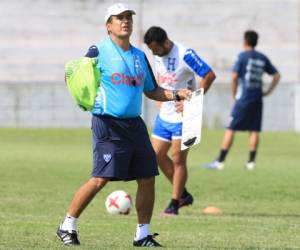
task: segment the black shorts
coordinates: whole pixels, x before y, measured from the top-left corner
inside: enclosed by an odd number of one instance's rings
[[[92,177],[103,177],[110,178],[110,180],[134,180],[142,178],[152,177],[158,175],[158,170],[156,156],[150,141],[146,126],[141,118],[120,119],[109,116],[93,116],[92,119],[93,145],[93,164]]]
[[[238,100],[235,104],[231,113],[231,120],[229,126],[226,128],[236,131],[257,131],[257,132],[261,131],[262,117],[262,111],[263,107],[262,102],[261,100],[257,101],[250,102],[244,103],[246,102],[240,103]]]

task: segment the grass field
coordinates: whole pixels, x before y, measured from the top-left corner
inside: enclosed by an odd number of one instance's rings
[[[189,179],[187,187],[196,199],[193,206],[181,209],[178,218],[160,218],[159,214],[169,201],[171,189],[164,176],[160,175],[156,183],[156,203],[151,227],[152,231],[160,233],[158,241],[169,249],[300,249],[300,134],[267,132],[263,133],[257,160],[257,170],[251,172],[244,170],[244,164],[247,159],[247,134],[238,134],[223,171],[204,170],[199,166],[215,158],[223,131],[210,131],[203,131],[202,143],[191,150],[189,161]],[[68,205],[76,189],[89,177],[91,165],[91,138],[89,129],[0,129],[0,249],[64,249],[56,238],[55,232],[59,223],[64,216]],[[135,182],[116,182],[108,184],[105,188],[93,201],[81,217],[79,225],[80,238],[82,245],[78,249],[131,249],[132,241],[136,225],[136,214],[133,210],[129,216],[110,216],[105,212],[104,201],[107,194],[116,189],[124,189],[134,196],[136,187]],[[216,216],[202,215],[202,209],[209,205],[218,206],[224,214]]]

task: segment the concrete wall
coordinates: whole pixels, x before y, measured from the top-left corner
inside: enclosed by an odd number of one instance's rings
[[[295,86],[295,101],[294,105],[295,115],[295,131],[296,131],[300,132],[300,84],[299,84]]]
[[[64,84],[42,83],[29,83],[25,84],[15,83],[6,84],[2,83],[0,86],[0,127],[90,127],[90,116],[89,112],[83,112],[75,105]],[[264,116],[263,129],[271,131],[300,131],[300,105],[300,91],[299,84],[281,84],[270,97],[265,98],[264,105]],[[204,102],[203,126],[209,128],[221,128],[226,126],[232,103],[228,84],[216,84],[210,90],[205,97]],[[143,113],[143,117],[148,125],[152,126],[157,110],[154,101],[145,98],[145,109]]]
[[[263,121],[263,130],[274,131],[282,130],[283,131],[296,131],[296,121],[295,117],[296,113],[295,109],[297,100],[297,84],[280,84],[270,96],[264,98]],[[220,84],[210,90],[205,97],[204,116],[204,126],[211,128],[216,127],[222,127],[226,126],[229,120],[229,116],[233,103],[230,96],[230,91],[227,84]],[[297,111],[300,107],[299,105]]]
[[[0,98],[1,102],[0,107],[0,127],[87,127],[90,123],[89,119],[90,115],[86,112],[82,112],[74,103],[65,85],[60,83],[43,83],[43,84],[31,82],[30,83],[24,84],[20,83],[0,84]]]
[[[141,42],[141,37],[146,29],[153,25],[160,25],[166,29],[171,39],[176,40],[195,49],[214,69],[218,76],[218,82],[227,82],[230,75],[230,70],[241,47],[243,33],[245,29],[255,29],[261,34],[258,49],[266,53],[280,70],[284,77],[284,82],[300,82],[299,76],[300,68],[299,60],[300,52],[300,29],[299,22],[300,0],[294,0],[168,0],[131,0],[124,2],[129,2],[138,13],[134,18],[134,33],[132,39],[133,43],[142,47],[150,56],[149,52]],[[64,63],[69,59],[84,55],[89,46],[101,40],[107,36],[104,24],[104,14],[107,6],[117,1],[83,0],[0,0],[0,52],[1,56],[0,67],[0,81],[45,82],[62,82]]]
[[[275,94],[266,100],[266,110],[270,108],[270,112],[265,112],[265,128],[273,130],[300,130],[299,99],[299,92],[293,92],[300,80],[300,15],[300,0],[186,0],[127,0],[137,12],[134,21],[134,31],[131,42],[145,50],[151,62],[152,56],[142,42],[142,34],[152,25],[159,25],[166,29],[170,38],[195,49],[213,68],[217,75],[216,83],[206,97],[206,110],[210,110],[205,116],[204,123],[209,127],[219,127],[224,125],[230,109],[229,101],[228,86],[222,85],[229,82],[231,69],[238,53],[241,49],[242,35],[245,29],[256,29],[260,35],[259,50],[267,54],[278,68],[283,76],[281,84]],[[64,65],[67,60],[84,55],[90,45],[102,40],[107,36],[104,24],[105,9],[115,1],[91,0],[0,0],[0,98],[0,126],[68,127],[89,126],[89,115],[78,110],[72,102],[63,84]],[[151,123],[155,110],[152,102],[146,101],[144,107],[144,117]],[[288,122],[278,122],[287,116]]]

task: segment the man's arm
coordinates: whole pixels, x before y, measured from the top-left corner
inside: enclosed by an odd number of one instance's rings
[[[216,79],[216,75],[215,74],[212,70],[208,72],[204,77],[204,78],[201,79],[200,84],[200,88],[204,88],[204,93],[206,93],[215,79]]]
[[[182,60],[186,63],[188,70],[202,78],[199,84],[199,88],[204,88],[204,93],[206,93],[209,88],[216,77],[215,73],[212,70],[209,65],[206,64],[197,54],[193,49],[187,49]]]
[[[161,108],[162,104],[162,102],[160,101],[156,101],[156,106],[159,110]],[[158,73],[156,76],[157,84],[159,85],[160,84],[159,79],[160,79],[160,75]]]
[[[237,72],[233,72],[232,74],[231,85],[231,92],[233,100],[235,100],[237,90],[238,82],[238,74]]]
[[[216,77],[215,73],[211,70],[200,80],[199,86],[200,84],[200,88],[202,88],[204,89],[204,93],[206,93],[215,79]],[[183,110],[184,106],[183,101],[179,101],[181,102],[176,102],[175,105],[176,112],[179,113],[183,112]]]
[[[163,88],[159,86],[157,86],[154,90],[150,91],[144,92],[147,97],[154,100],[159,101],[165,102],[166,101],[178,101],[187,99],[188,101],[191,97],[191,91],[187,89],[173,90],[168,90]]]
[[[281,77],[279,73],[280,72],[278,72],[274,74],[272,81],[269,87],[263,94],[263,96],[268,96],[270,93],[271,95],[271,93],[277,85]]]

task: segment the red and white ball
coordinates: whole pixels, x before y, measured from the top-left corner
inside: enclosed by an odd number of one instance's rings
[[[132,203],[132,201],[130,195],[124,191],[120,190],[117,190],[108,195],[105,202],[105,206],[107,210],[108,213],[113,215],[120,214],[126,215],[129,214]]]

